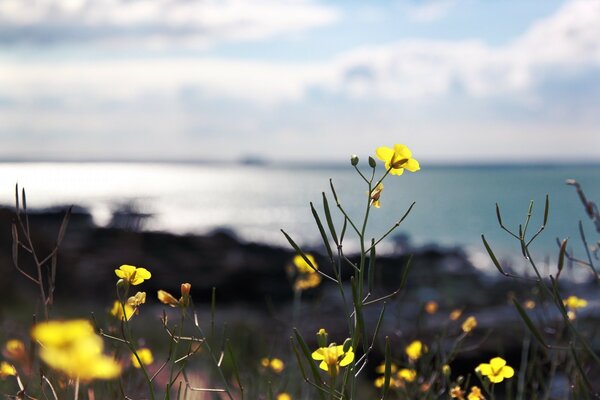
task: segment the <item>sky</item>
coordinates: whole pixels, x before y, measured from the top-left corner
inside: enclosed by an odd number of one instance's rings
[[[600,162],[600,0],[397,0],[393,1],[315,0],[0,0],[0,159],[129,160],[200,160],[231,161],[246,157],[260,157],[278,162],[326,162],[347,160],[350,154],[371,155],[376,147],[402,143],[409,146],[418,160],[447,163],[512,162]]]

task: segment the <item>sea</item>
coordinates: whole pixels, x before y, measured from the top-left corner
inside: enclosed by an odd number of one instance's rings
[[[319,250],[321,238],[310,208],[311,201],[324,222],[322,192],[327,197],[339,235],[343,219],[336,208],[330,185],[334,187],[344,210],[357,226],[362,226],[368,202],[367,187],[362,177],[348,164],[319,165],[303,164],[132,162],[1,162],[0,167],[0,204],[13,207],[15,185],[26,189],[28,208],[42,208],[73,204],[87,208],[97,224],[103,226],[109,224],[113,213],[124,208],[151,215],[144,223],[143,230],[203,234],[225,229],[244,241],[289,246],[281,231],[285,230],[298,243],[307,248]],[[493,269],[482,243],[483,233],[500,259],[519,260],[520,244],[499,227],[495,209],[498,203],[504,225],[514,232],[524,225],[532,202],[533,206],[527,233],[529,237],[542,226],[546,195],[549,200],[549,213],[545,229],[531,245],[532,254],[551,269],[558,255],[557,240],[569,238],[569,247],[578,257],[587,258],[579,227],[580,220],[589,245],[597,242],[600,237],[589,220],[574,187],[564,183],[571,178],[581,184],[589,200],[600,202],[600,164],[580,165],[422,165],[421,172],[385,177],[380,208],[370,208],[366,232],[368,237],[378,239],[404,215],[414,201],[414,206],[399,227],[381,242],[380,253],[424,246],[463,247],[475,265],[485,270]],[[343,244],[349,252],[358,249],[357,236],[348,228]],[[361,170],[368,179],[372,175],[369,167]],[[383,170],[376,170],[375,181],[381,176]]]

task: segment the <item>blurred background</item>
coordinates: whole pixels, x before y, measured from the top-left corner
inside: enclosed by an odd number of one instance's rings
[[[600,112],[600,3],[595,1],[500,1],[456,0],[371,2],[322,0],[201,1],[179,0],[0,0],[0,182],[0,202],[13,204],[13,185],[18,182],[29,191],[32,208],[76,203],[89,209],[98,225],[107,225],[116,209],[132,208],[146,215],[144,228],[182,233],[204,233],[223,226],[252,241],[285,244],[278,230],[285,227],[310,244],[320,239],[306,207],[328,187],[328,178],[338,179],[351,207],[361,214],[363,189],[346,162],[352,153],[365,160],[379,146],[406,143],[424,168],[416,177],[404,178],[385,187],[389,200],[376,216],[379,225],[394,221],[413,200],[418,202],[405,233],[421,244],[431,242],[480,248],[479,234],[495,229],[494,202],[499,202],[518,224],[532,199],[541,207],[546,193],[551,195],[553,230],[543,246],[545,254],[555,250],[554,238],[577,235],[576,220],[585,216],[572,189],[564,186],[565,178],[579,179],[594,200],[600,198]]]

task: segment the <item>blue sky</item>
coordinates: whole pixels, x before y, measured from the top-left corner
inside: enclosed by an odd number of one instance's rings
[[[379,145],[408,144],[419,159],[435,162],[533,162],[600,161],[600,2],[593,0],[564,1],[424,0],[371,1],[305,0],[30,0],[0,0],[0,139],[0,158],[113,159],[197,159],[232,160],[252,154],[279,161],[333,161],[346,159],[349,154],[369,155]]]

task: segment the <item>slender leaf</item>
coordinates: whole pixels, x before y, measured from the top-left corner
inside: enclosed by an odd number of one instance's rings
[[[541,334],[537,328],[527,314],[523,308],[515,298],[512,301],[521,317],[531,332],[541,345],[547,348],[549,347],[544,340]]]
[[[333,255],[329,242],[328,238],[322,224],[318,214],[312,202],[310,202],[311,211],[316,223],[322,238],[323,244],[324,244],[329,257],[332,262],[333,262]]]
[[[323,206],[326,218],[327,223],[334,242],[339,246],[339,243],[336,232],[331,215],[331,214],[327,198],[324,192],[322,194]]]
[[[481,236],[484,245],[493,263],[500,273],[506,276],[508,276],[508,275],[503,269],[497,259],[491,248],[488,243],[483,234]]]

